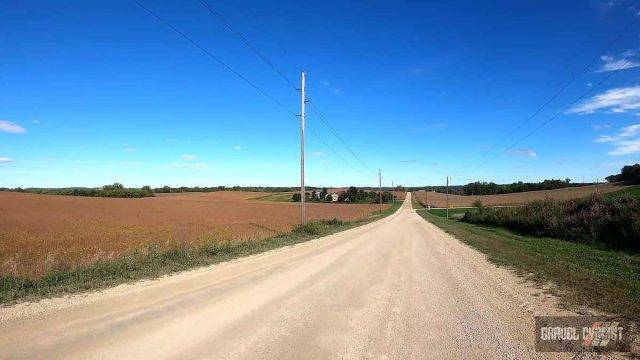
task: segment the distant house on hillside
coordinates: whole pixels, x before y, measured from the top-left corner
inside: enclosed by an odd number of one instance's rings
[[[331,202],[337,202],[339,198],[339,195],[336,193],[334,192],[329,195],[331,198]]]

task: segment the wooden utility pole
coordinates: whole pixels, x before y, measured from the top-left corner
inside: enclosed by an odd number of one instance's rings
[[[428,208],[428,193],[426,185],[424,189],[425,193],[425,200],[424,207],[427,208]]]
[[[392,204],[395,203],[395,194],[394,181],[392,181]]]
[[[382,213],[382,194],[381,177],[381,170],[379,167],[379,212]]]
[[[305,187],[305,133],[305,102],[306,104],[305,95],[305,73],[304,70],[301,74],[301,111],[300,116],[301,124],[300,143],[301,147],[300,168],[301,175],[300,176],[301,200],[301,224],[305,224],[305,200],[306,196]]]
[[[447,176],[446,179],[446,217],[448,220],[449,216],[449,176]]]

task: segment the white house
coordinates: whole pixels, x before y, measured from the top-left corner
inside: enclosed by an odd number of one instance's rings
[[[340,196],[336,193],[334,192],[330,194],[331,200],[331,202],[337,202],[339,197]]]

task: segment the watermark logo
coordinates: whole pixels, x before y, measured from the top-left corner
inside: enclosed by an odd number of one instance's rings
[[[604,317],[586,316],[535,316],[536,327],[535,342],[536,351],[543,352],[576,352],[595,351],[599,352],[612,351],[620,351],[624,352],[633,351],[635,346],[640,345],[637,326],[634,322],[621,319],[616,319]]]

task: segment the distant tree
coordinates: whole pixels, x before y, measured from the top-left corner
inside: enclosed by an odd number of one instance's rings
[[[295,202],[299,202],[301,201],[301,197],[300,193],[294,193],[292,196],[292,201]]]
[[[341,192],[340,191],[338,198],[338,202],[344,202],[349,201],[349,196],[348,198],[347,192],[343,192],[345,191]]]
[[[620,174],[612,175],[605,178],[609,182],[626,182],[632,184],[640,184],[640,164],[636,164],[632,165],[623,167]]]
[[[123,190],[124,188],[124,186],[120,183],[114,183],[110,185],[107,185],[103,186],[103,190]]]
[[[146,185],[142,187],[142,190],[145,191],[152,191],[150,186],[148,185]]]

